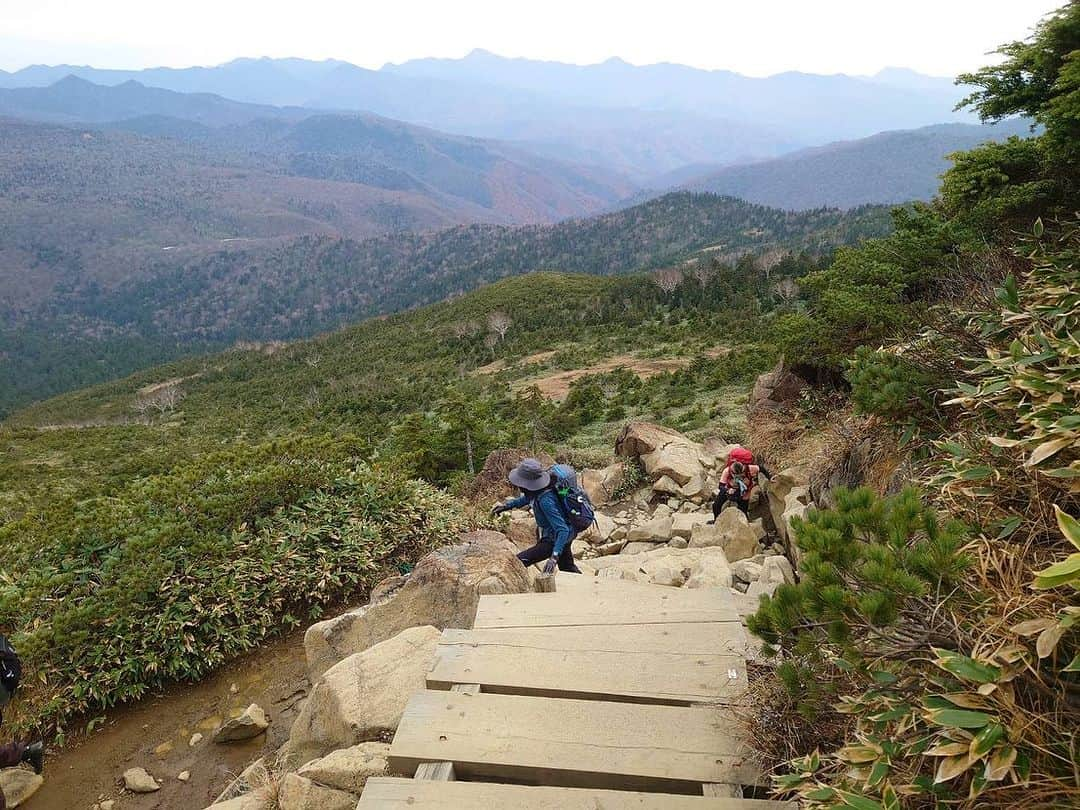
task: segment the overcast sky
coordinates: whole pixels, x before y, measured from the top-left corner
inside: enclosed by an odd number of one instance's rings
[[[120,68],[217,64],[239,56],[338,58],[369,67],[425,56],[460,57],[477,46],[500,54],[587,64],[617,55],[636,65],[668,61],[704,68],[722,68],[758,76],[789,70],[823,73],[869,74],[885,66],[902,66],[945,77],[985,64],[985,53],[1005,41],[1022,38],[1042,15],[1065,4],[1065,0],[697,0],[548,0],[526,3],[503,0],[193,0],[165,3],[152,0],[0,0],[0,69],[12,70],[34,63],[68,63]]]

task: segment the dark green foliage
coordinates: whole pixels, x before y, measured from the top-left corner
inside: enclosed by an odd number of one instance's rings
[[[857,248],[841,248],[829,268],[807,274],[800,282],[809,311],[785,316],[777,320],[776,329],[781,347],[788,360],[839,374],[855,347],[879,341],[917,323],[920,295],[934,282],[957,252],[960,232],[956,226],[942,219],[928,206],[917,206],[910,210],[898,208],[894,215],[896,230],[888,237],[869,241]]]
[[[62,500],[0,528],[0,543],[5,547],[4,587],[0,594],[0,624],[15,631],[14,641],[33,675],[19,709],[21,721],[63,724],[72,714],[132,699],[174,679],[195,679],[275,632],[318,616],[323,606],[364,589],[398,563],[412,560],[436,543],[449,541],[461,524],[448,498],[427,486],[350,460],[357,443],[346,439],[304,440],[233,449],[176,467],[169,474],[139,478],[111,495],[73,503]]]
[[[857,411],[868,414],[877,414],[901,423],[907,422],[925,412],[932,402],[933,392],[941,389],[946,381],[935,378],[921,363],[899,355],[881,352],[867,346],[860,346],[855,352],[846,376],[851,388],[851,399]]]
[[[832,665],[837,656],[855,667],[901,650],[904,637],[926,626],[930,618],[924,615],[926,597],[953,589],[971,562],[960,552],[966,530],[957,523],[940,523],[934,510],[924,505],[914,489],[883,499],[866,488],[835,491],[836,509],[811,511],[805,520],[794,523],[794,535],[801,554],[799,584],[780,586],[773,597],[763,597],[759,611],[746,619],[749,630],[792,656],[786,680],[799,688],[815,691],[813,669]],[[805,695],[804,706],[812,713],[825,710],[824,694]]]

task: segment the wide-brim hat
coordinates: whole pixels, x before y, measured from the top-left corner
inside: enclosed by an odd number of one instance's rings
[[[550,473],[546,471],[540,461],[534,458],[525,458],[508,475],[509,481],[514,485],[524,490],[533,491],[541,490],[549,486],[551,479]]]

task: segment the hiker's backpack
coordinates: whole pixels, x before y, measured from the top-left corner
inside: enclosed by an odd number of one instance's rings
[[[741,462],[748,466],[754,463],[754,457],[751,451],[741,446],[736,446],[729,452],[727,460],[727,466],[729,467],[735,462]]]
[[[753,489],[755,481],[753,477],[749,475],[749,468],[754,462],[754,457],[751,451],[738,445],[729,451],[726,468],[729,472],[729,485],[737,490],[737,497],[745,501],[749,496],[749,492]],[[730,472],[732,465],[736,462],[741,462],[746,466],[748,473],[744,479],[736,479]]]
[[[556,464],[550,470],[552,478],[552,487],[556,494],[558,501],[569,524],[577,531],[582,531],[589,528],[595,520],[595,510],[586,492],[579,486],[576,471],[568,465],[562,464]]]
[[[18,687],[22,671],[21,662],[17,653],[5,636],[0,635],[0,688],[0,694],[6,698],[10,698]]]

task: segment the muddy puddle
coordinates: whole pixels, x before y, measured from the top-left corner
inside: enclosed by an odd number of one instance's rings
[[[103,799],[116,799],[116,810],[200,810],[212,802],[241,769],[259,756],[277,749],[284,742],[308,687],[301,631],[270,642],[225,667],[198,684],[174,687],[129,706],[111,712],[103,726],[46,759],[45,785],[21,807],[27,810],[87,810]],[[264,707],[271,722],[267,733],[247,742],[215,744],[210,737],[223,718],[237,715],[252,702]],[[157,793],[137,795],[121,791],[121,773],[130,767],[143,767],[163,783]],[[177,779],[184,770],[191,774],[187,782]],[[194,734],[204,735],[194,746],[189,744]]]

